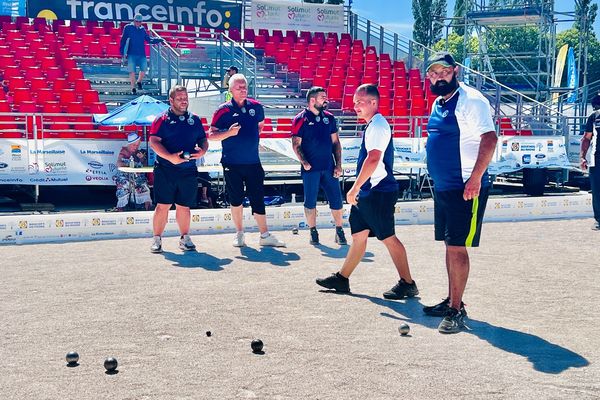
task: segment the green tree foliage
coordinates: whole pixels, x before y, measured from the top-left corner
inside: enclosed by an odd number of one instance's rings
[[[600,42],[593,33],[587,42],[588,46],[587,78],[587,82],[590,83],[600,80]],[[579,54],[580,32],[577,28],[573,27],[573,28],[561,32],[557,34],[556,40],[557,52],[565,43],[574,49],[575,54]],[[582,85],[583,81],[583,76],[579,76],[579,81]],[[583,68],[579,70],[583,72]]]
[[[467,5],[467,0],[456,0],[454,8],[453,16],[454,20],[451,25],[452,27],[452,31],[459,36],[463,36],[465,33],[464,18],[466,13]]]
[[[434,51],[442,51],[442,50],[450,52],[454,56],[456,60],[462,63],[466,56],[465,51],[464,40],[464,36],[459,35],[453,32],[448,35],[448,37],[439,41],[435,43],[433,47]],[[467,45],[469,53],[475,53],[478,47],[478,40],[475,36],[471,36]]]
[[[414,22],[413,39],[417,42],[429,47],[441,39],[443,31],[443,20],[446,16],[447,0],[412,0],[412,7]]]
[[[585,23],[587,27],[587,31],[593,35],[594,35],[593,26],[597,15],[598,9],[598,4],[595,2],[591,5],[592,0],[575,0],[575,6],[576,20],[573,27],[579,31],[581,31],[585,19]]]

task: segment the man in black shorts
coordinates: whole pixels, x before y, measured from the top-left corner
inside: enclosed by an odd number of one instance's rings
[[[346,195],[347,202],[352,205],[349,221],[353,240],[341,270],[328,277],[316,279],[316,283],[323,287],[344,293],[350,292],[349,277],[365,254],[368,237],[377,237],[386,247],[398,272],[400,279],[394,287],[383,294],[383,298],[396,300],[416,296],[419,292],[411,276],[405,249],[395,234],[395,220],[394,216],[395,206],[398,196],[398,186],[393,174],[394,150],[390,126],[384,117],[378,112],[379,100],[379,93],[376,86],[371,84],[365,84],[358,87],[354,96],[354,108],[358,117],[368,122],[364,132],[357,163],[357,179]]]
[[[448,277],[448,297],[437,305],[424,307],[424,314],[444,317],[438,327],[439,333],[458,333],[462,328],[466,313],[462,299],[468,277],[470,266],[467,248],[479,246],[482,223],[490,185],[487,169],[496,148],[497,138],[488,100],[478,91],[457,81],[458,67],[452,56],[446,52],[432,54],[428,62],[427,76],[433,93],[439,96],[433,105],[428,123],[427,158],[428,171],[434,182],[434,212],[435,240],[445,242],[446,254],[445,258]]]
[[[236,235],[233,242],[234,247],[241,247],[246,246],[243,228],[243,206],[244,194],[248,196],[254,217],[257,223],[260,233],[259,245],[263,246],[284,247],[285,243],[279,240],[269,232],[267,226],[264,199],[264,173],[259,156],[259,135],[264,123],[264,111],[262,105],[255,100],[247,97],[248,93],[247,80],[243,74],[234,74],[229,81],[229,89],[232,95],[232,100],[221,105],[214,114],[209,132],[209,140],[222,141],[222,155],[221,162],[223,167],[226,187],[231,207],[232,218],[236,228]]]
[[[589,116],[586,123],[583,137],[581,141],[580,160],[580,165],[583,171],[589,170],[589,177],[592,194],[592,203],[595,222],[592,229],[596,231],[600,231],[600,143],[598,140],[598,135],[600,132],[600,95],[595,95],[591,102],[594,111]]]
[[[162,245],[161,236],[168,221],[168,213],[173,203],[176,203],[176,219],[181,235],[179,243],[180,250],[188,251],[195,250],[195,246],[189,236],[189,232],[191,216],[190,207],[195,206],[197,201],[197,173],[196,160],[204,155],[208,149],[208,145],[205,132],[199,117],[187,111],[188,105],[188,94],[185,87],[178,85],[172,87],[169,93],[170,108],[164,113],[156,118],[150,129],[150,144],[157,156],[154,168],[154,200],[156,204],[153,220],[153,243],[151,247],[151,253],[162,253]]]

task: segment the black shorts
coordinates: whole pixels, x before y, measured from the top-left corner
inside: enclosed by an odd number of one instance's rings
[[[198,186],[196,169],[189,168],[184,170],[171,168],[161,167],[157,165],[154,169],[154,202],[158,204],[176,204],[181,206],[190,207],[196,206],[197,202],[197,188]]]
[[[253,214],[265,215],[264,192],[264,179],[265,175],[261,163],[256,164],[242,165],[223,165],[225,184],[226,189],[231,206],[237,207],[243,204],[245,193],[248,196]]]
[[[478,198],[466,202],[463,198],[463,190],[454,190],[450,191],[436,192],[434,196],[434,216],[435,240],[440,241],[445,241],[447,245],[455,246],[478,247],[479,245],[482,223],[489,193],[489,188],[483,188]]]
[[[396,202],[398,198],[398,191],[389,192],[371,191],[368,195],[360,197],[356,206],[352,206],[349,218],[351,233],[354,234],[365,230],[369,230],[369,237],[376,237],[381,241],[391,236],[395,235],[395,220],[394,215]]]

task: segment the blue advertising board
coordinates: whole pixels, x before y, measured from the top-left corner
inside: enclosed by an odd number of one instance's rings
[[[21,16],[25,15],[25,6],[26,0],[0,0],[0,15]]]

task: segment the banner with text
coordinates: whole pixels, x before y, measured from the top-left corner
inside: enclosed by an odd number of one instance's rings
[[[114,185],[114,177],[117,171],[116,158],[124,142],[119,141],[85,140],[65,140],[51,139],[40,141],[21,139],[1,139],[0,144],[0,184],[62,185]]]
[[[195,26],[218,29],[241,29],[241,4],[236,4],[229,2],[213,0],[200,1],[188,0],[166,1],[160,0],[122,1],[109,0],[101,1],[59,0],[50,2],[46,0],[27,0],[27,17],[44,17],[48,19],[79,20],[90,20],[131,21],[136,13],[142,14],[144,22],[153,22]]]
[[[0,0],[0,15],[21,16],[25,15],[25,0]]]
[[[315,32],[336,32],[341,33],[345,32],[344,25],[344,7],[341,5],[329,5],[279,1],[253,0],[251,4],[251,28],[256,29],[297,30]]]

